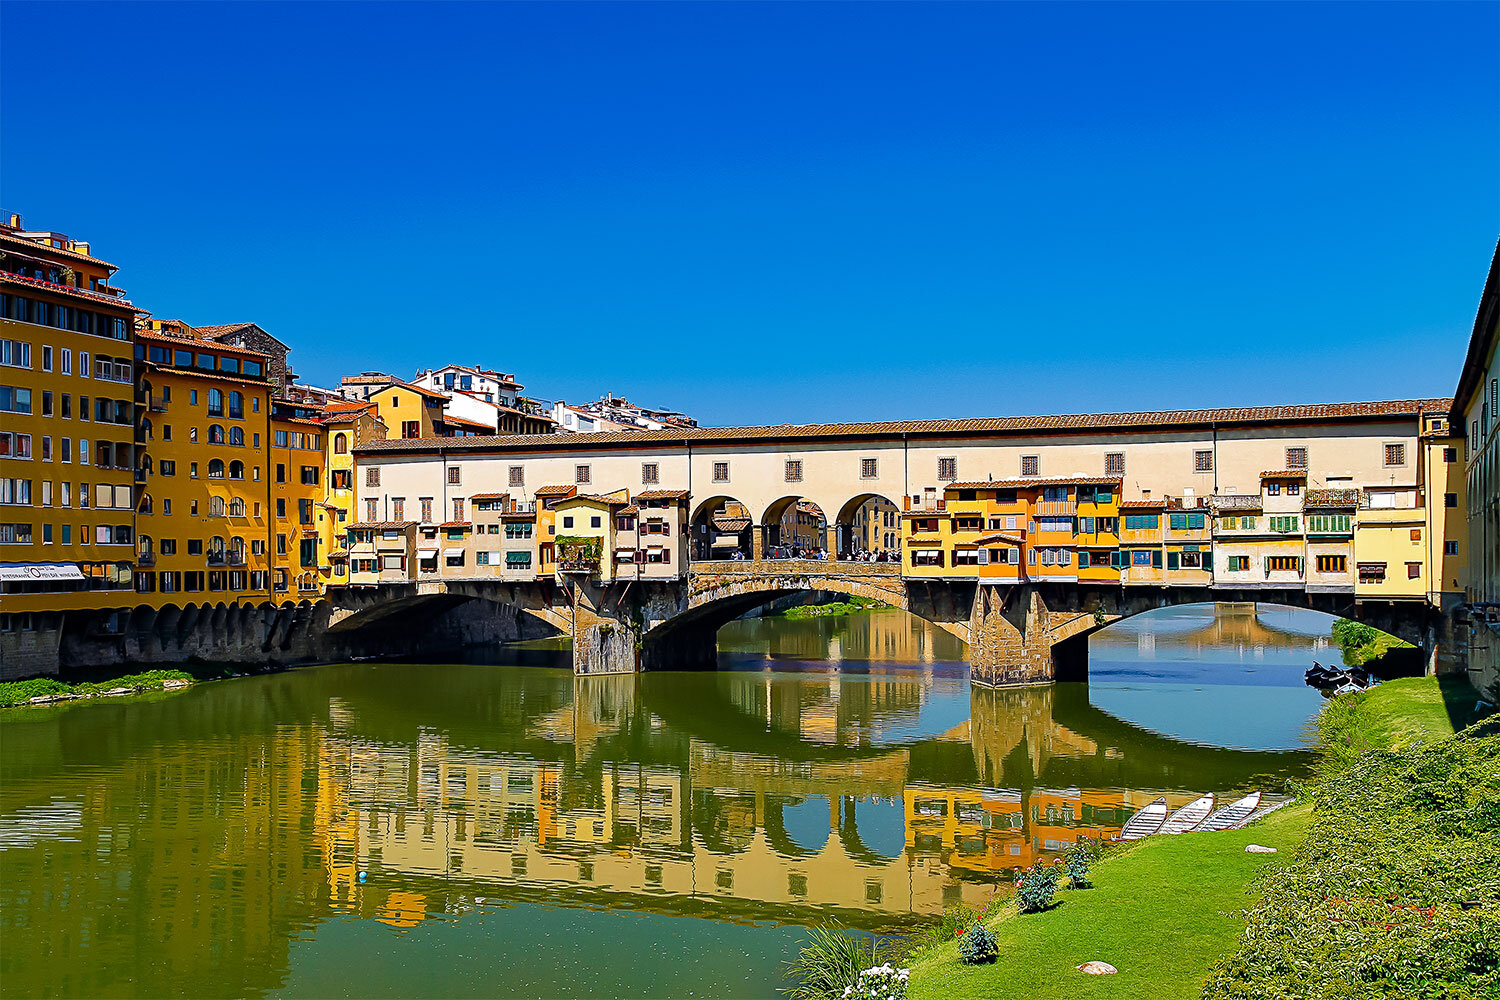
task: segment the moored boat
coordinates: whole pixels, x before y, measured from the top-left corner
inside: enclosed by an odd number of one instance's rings
[[[1124,825],[1118,838],[1123,841],[1139,839],[1155,833],[1160,829],[1167,816],[1168,808],[1165,797],[1161,796],[1149,803],[1137,812]]]
[[[1165,820],[1158,832],[1165,834],[1179,834],[1192,829],[1205,820],[1213,810],[1215,799],[1214,793],[1208,793],[1181,807]]]
[[[1194,832],[1219,831],[1233,828],[1249,817],[1259,805],[1262,795],[1261,791],[1256,791],[1219,808],[1211,813],[1199,824],[1193,828]]]

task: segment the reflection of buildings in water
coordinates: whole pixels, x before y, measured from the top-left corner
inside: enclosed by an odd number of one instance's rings
[[[1133,646],[1139,658],[1150,659],[1169,650],[1173,656],[1200,657],[1209,652],[1220,654],[1231,649],[1263,659],[1268,650],[1293,650],[1322,649],[1328,647],[1328,637],[1301,631],[1290,631],[1265,622],[1252,605],[1241,608],[1229,605],[1206,606],[1200,614],[1190,614],[1181,608],[1168,615],[1143,615],[1103,629],[1090,638],[1090,650],[1103,654]],[[1309,630],[1316,629],[1325,616],[1309,619]]]
[[[836,671],[797,674],[729,672],[721,675],[721,690],[729,704],[746,716],[764,720],[770,729],[815,743],[843,746],[872,746],[898,732],[910,732],[937,687],[957,689],[964,683],[962,678],[934,678],[930,672],[872,666],[869,671],[845,676]]]
[[[927,664],[943,661],[960,661],[963,657],[963,645],[957,638],[930,623],[898,609],[877,609],[850,615],[796,620],[777,618],[745,619],[728,624],[719,634],[722,650],[830,662],[865,661]]]

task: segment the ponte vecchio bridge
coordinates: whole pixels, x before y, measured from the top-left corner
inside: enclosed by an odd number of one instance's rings
[[[518,607],[572,635],[577,673],[708,666],[715,662],[714,634],[720,625],[775,597],[808,589],[872,597],[931,621],[968,642],[975,681],[996,684],[1052,680],[1091,631],[1122,617],[1167,605],[1213,601],[1262,601],[1317,609],[1367,621],[1421,645],[1434,669],[1461,669],[1463,653],[1446,612],[1462,596],[1462,523],[1445,513],[1461,506],[1463,440],[1449,435],[1447,399],[1420,400],[1084,415],[693,429],[570,435],[395,439],[370,443],[356,452],[360,510],[373,525],[402,524],[396,510],[462,511],[477,498],[502,498],[516,509],[548,509],[551,496],[674,495],[692,541],[673,535],[674,569],[645,578],[544,568],[525,573],[466,566],[459,572],[417,572],[329,591],[334,629],[347,634],[372,626],[408,628],[436,610],[477,599]],[[847,559],[850,527],[861,508],[878,498],[889,502],[901,541],[899,560],[875,562]],[[826,559],[781,558],[774,529],[799,501],[824,511]],[[733,560],[702,544],[731,504],[746,542]],[[537,530],[543,546],[564,530],[540,517]],[[614,556],[607,522],[599,538],[607,560]]]

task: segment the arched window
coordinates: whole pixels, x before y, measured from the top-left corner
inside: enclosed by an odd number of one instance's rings
[[[154,440],[153,427],[152,422],[148,419],[144,419],[141,425],[144,435],[147,440]]]
[[[244,464],[238,460],[233,460],[229,465],[229,478],[236,480],[244,480]]]
[[[235,426],[230,428],[228,435],[228,443],[233,446],[244,446],[244,433],[242,428]]]
[[[340,432],[335,435],[334,440],[334,448],[335,454],[346,454],[348,449],[347,444],[347,434]]]
[[[234,517],[244,517],[246,508],[244,499],[236,497],[231,500],[229,504],[229,516]]]
[[[139,506],[139,513],[148,514],[153,513],[153,502],[150,493],[142,493]],[[144,461],[149,462],[149,457]]]
[[[245,553],[245,546],[244,539],[239,536],[235,536],[230,540],[229,551],[229,555],[231,564],[243,564]]]
[[[229,398],[229,417],[236,419],[243,419],[243,397],[241,393],[237,391],[231,391]]]
[[[213,479],[222,479],[225,475],[225,463],[219,458],[209,460],[208,467],[208,478]]]
[[[153,459],[148,455],[142,455],[140,467],[141,471],[147,474],[151,474],[153,467]]]
[[[218,424],[211,424],[208,429],[208,443],[217,444],[223,444],[225,440],[224,430],[222,426]]]
[[[214,536],[209,540],[208,553],[210,557],[216,556],[221,557],[224,555],[226,547],[224,538],[220,536]]]
[[[224,416],[224,398],[221,390],[215,388],[209,390],[208,397],[208,414],[211,416]]]
[[[225,503],[222,497],[212,497],[209,502],[209,515],[213,517],[223,517],[225,514]]]
[[[144,560],[149,560],[153,555],[153,549],[152,538],[147,535],[137,535],[138,551],[139,556]]]

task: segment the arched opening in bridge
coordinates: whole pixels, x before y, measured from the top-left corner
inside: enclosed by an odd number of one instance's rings
[[[1379,636],[1373,643],[1344,646],[1336,636],[1350,632],[1338,616],[1317,610],[1256,602],[1187,604],[1150,610],[1121,620],[1071,641],[1086,645],[1089,702],[1099,710],[1165,736],[1207,745],[1256,750],[1282,750],[1305,746],[1307,721],[1322,707],[1323,695],[1304,681],[1304,673],[1317,662],[1325,666],[1368,664],[1377,648],[1385,652],[1373,665],[1377,673],[1389,676],[1420,672],[1424,663],[1419,648],[1373,627],[1354,625],[1359,636]],[[1206,704],[1235,705],[1235,711],[1203,711]]]
[[[696,561],[750,559],[753,555],[752,530],[754,523],[750,508],[740,501],[728,495],[715,495],[700,502],[695,508],[690,525],[691,538],[690,558]]]
[[[761,514],[758,524],[751,529],[763,531],[762,557],[768,559],[797,559],[818,558],[824,554],[827,541],[827,520],[821,506],[808,498],[798,495],[786,495],[772,502]]]
[[[880,494],[865,492],[850,498],[839,508],[835,521],[837,558],[900,563],[901,553],[900,507],[889,498]]]

